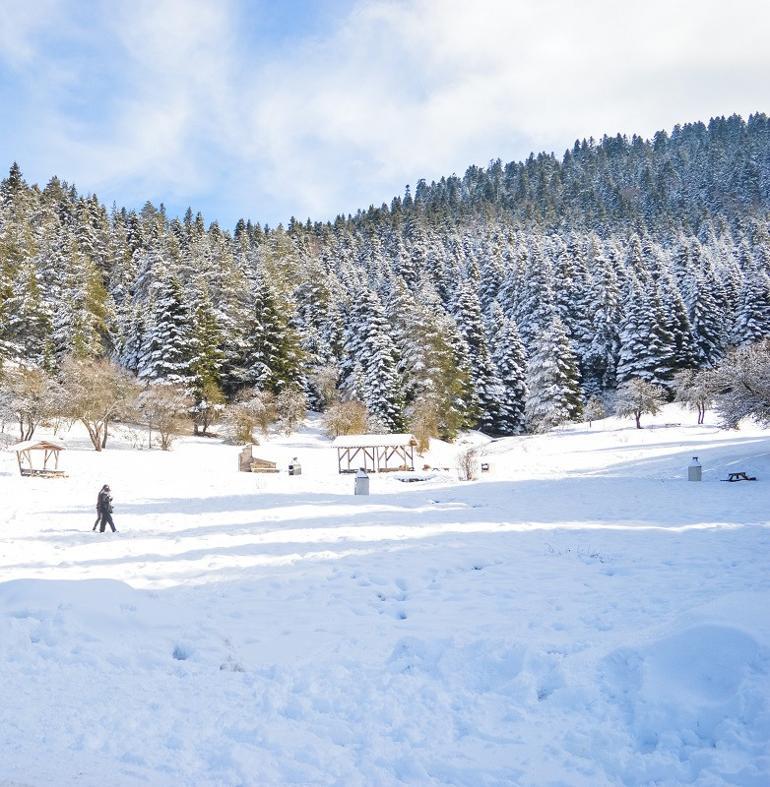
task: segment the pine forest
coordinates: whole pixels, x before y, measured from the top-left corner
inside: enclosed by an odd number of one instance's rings
[[[179,220],[148,201],[139,212],[105,204],[54,176],[44,187],[28,184],[15,163],[0,188],[0,364],[35,367],[57,377],[68,359],[112,359],[145,386],[172,384],[186,389],[195,408],[212,401],[235,401],[244,391],[303,392],[310,407],[322,411],[337,402],[361,402],[372,431],[402,432],[419,420],[448,440],[472,426],[494,436],[546,430],[566,421],[581,420],[591,399],[605,400],[632,378],[655,384],[671,396],[677,373],[716,366],[731,348],[754,344],[770,335],[770,118],[760,113],[745,119],[735,116],[679,126],[648,139],[621,136],[579,141],[560,158],[545,153],[505,165],[499,160],[429,184],[422,180],[388,203],[328,222],[291,220],[275,229],[243,219],[230,231],[191,209]]]

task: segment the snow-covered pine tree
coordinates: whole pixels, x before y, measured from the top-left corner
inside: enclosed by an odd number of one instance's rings
[[[509,312],[504,303],[502,305],[507,315],[515,319],[520,335],[528,354],[532,355],[539,336],[550,324],[555,301],[552,263],[546,256],[538,237],[533,235],[530,239],[529,254],[520,290],[517,296],[513,313]]]
[[[190,361],[189,366],[191,378],[190,387],[197,406],[200,406],[208,391],[209,397],[221,390],[221,372],[223,361],[222,336],[205,280],[199,280],[194,288],[193,299],[190,310]]]
[[[471,364],[471,371],[475,400],[474,404],[478,407],[479,417],[478,425],[481,430],[496,433],[500,414],[499,408],[500,382],[497,378],[485,333],[478,296],[468,279],[459,284],[454,306],[454,315],[458,330],[465,343]]]
[[[639,378],[658,385],[665,385],[670,382],[672,370],[673,338],[667,327],[665,317],[659,301],[654,283],[649,282],[647,286],[634,279],[623,308],[624,316],[620,332],[620,350],[617,371],[617,378],[620,383],[633,378]]]
[[[255,387],[273,393],[279,393],[286,385],[299,383],[300,377],[300,355],[299,338],[291,325],[288,304],[278,296],[267,280],[266,274],[260,273],[252,285],[251,296],[251,309],[244,340],[243,353],[239,365],[240,369],[236,374],[242,384]]]
[[[112,343],[110,332],[112,321],[112,300],[107,291],[102,275],[91,258],[81,254],[74,242],[69,248],[60,280],[63,289],[53,317],[55,350],[59,358],[70,355],[83,359],[100,357]]]
[[[740,299],[732,332],[732,343],[737,346],[751,345],[770,335],[770,279],[766,273],[752,262],[744,270]]]
[[[698,361],[698,354],[692,328],[684,301],[676,284],[672,277],[661,272],[657,285],[666,332],[671,336],[671,367],[673,371],[694,368]]]
[[[42,297],[39,274],[33,260],[27,260],[19,266],[8,298],[5,305],[8,315],[3,333],[6,341],[20,361],[33,364],[50,372],[54,366],[53,327],[51,314]]]
[[[398,351],[390,335],[391,329],[377,294],[367,288],[361,291],[357,299],[357,307],[352,316],[354,322],[347,329],[346,354],[351,351],[354,364],[347,382],[347,389],[364,403],[372,420],[386,431],[397,432],[404,428],[404,403],[401,379],[398,372]]]
[[[152,283],[149,300],[149,316],[143,336],[142,346],[138,363],[138,376],[142,381],[150,383],[165,383],[189,387],[192,377],[190,365],[192,357],[192,338],[190,328],[190,313],[183,294],[181,283],[173,273],[167,272],[162,278]]]
[[[527,399],[525,412],[528,426],[531,431],[545,432],[565,422],[579,420],[582,413],[582,399],[578,366],[565,329],[554,309],[544,329],[535,339],[533,352],[530,357],[527,382],[529,394]]]
[[[620,303],[620,291],[615,270],[605,255],[598,239],[594,237],[591,242],[589,252],[593,274],[589,287],[587,298],[587,316],[591,323],[586,341],[587,345],[582,362],[584,377],[584,389],[591,394],[596,394],[615,388],[617,364],[620,350],[620,338],[619,331],[621,310]]]
[[[496,376],[500,383],[500,391],[498,397],[498,408],[499,412],[496,428],[497,434],[510,435],[519,434],[525,430],[525,408],[527,397],[527,363],[524,349],[514,322],[505,316],[499,304],[495,303],[491,307],[490,320],[492,331],[490,342],[492,358],[496,371]]]
[[[591,319],[592,313],[589,306],[589,277],[583,240],[576,233],[572,233],[566,243],[558,243],[554,250],[556,261],[554,268],[554,286],[555,306],[572,342],[573,348],[581,362],[581,369],[584,365],[591,337]]]

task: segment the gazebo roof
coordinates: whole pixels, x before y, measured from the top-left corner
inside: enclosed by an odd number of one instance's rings
[[[66,447],[63,442],[46,439],[40,440],[29,440],[20,442],[14,445],[10,446],[10,450],[14,450],[18,453],[23,451],[32,450],[65,450]]]
[[[333,443],[333,447],[338,448],[363,448],[386,447],[403,447],[416,444],[416,440],[413,434],[360,434],[356,435],[347,435],[336,437]]]

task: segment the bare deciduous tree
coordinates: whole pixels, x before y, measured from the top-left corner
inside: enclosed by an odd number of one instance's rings
[[[79,421],[85,426],[95,450],[100,451],[105,447],[109,423],[131,411],[140,389],[133,375],[107,360],[92,360],[69,357],[63,362],[61,374],[62,386],[62,414],[73,421]]]
[[[713,404],[714,386],[714,375],[712,369],[704,369],[697,371],[688,369],[678,373],[674,379],[675,395],[676,401],[683,403],[687,408],[697,412],[697,422],[700,426],[704,422],[706,410]]]
[[[328,437],[336,437],[341,435],[366,433],[367,429],[368,413],[364,404],[356,400],[352,400],[332,405],[324,414],[323,424]]]
[[[657,415],[666,400],[666,391],[661,387],[638,378],[633,378],[618,386],[615,403],[615,413],[620,417],[635,417],[636,429],[642,429],[640,419],[643,414]]]
[[[226,409],[224,419],[225,432],[229,440],[238,443],[248,443],[257,442],[254,438],[254,432],[258,429],[266,436],[277,419],[277,411],[274,397],[271,393],[254,389],[250,389],[241,393],[235,402]]]
[[[281,430],[287,434],[295,431],[304,420],[307,414],[307,398],[304,392],[300,388],[292,387],[286,389],[279,394],[276,400],[276,407]]]
[[[329,365],[317,369],[311,376],[310,381],[316,392],[320,401],[320,405],[322,409],[328,408],[338,400],[339,396],[339,392],[337,387],[340,371],[336,365]]]
[[[42,422],[55,416],[58,408],[57,383],[45,372],[38,368],[19,366],[5,370],[0,388],[0,421],[18,423],[20,440],[24,441],[31,439],[38,425]]]
[[[598,396],[592,396],[587,403],[583,415],[584,421],[589,423],[589,427],[592,427],[593,420],[600,420],[606,417],[606,411],[602,401]]]
[[[458,475],[460,480],[474,480],[477,478],[479,466],[479,453],[478,449],[474,447],[470,447],[458,453],[457,461]]]
[[[435,397],[424,396],[413,403],[409,410],[409,428],[417,440],[417,452],[422,454],[429,449],[430,439],[439,436],[441,428],[441,418],[439,400]]]
[[[137,402],[137,409],[144,424],[159,433],[161,450],[168,451],[176,437],[188,431],[191,419],[189,414],[194,401],[192,396],[181,386],[157,384],[149,386],[139,396]]]
[[[728,354],[720,365],[713,371],[712,384],[715,395],[716,408],[724,425],[729,428],[737,428],[742,419],[753,416],[759,424],[765,426],[770,425],[770,339],[755,344],[739,348]]]
[[[200,399],[191,409],[194,420],[194,434],[206,435],[209,428],[216,418],[223,413],[226,400],[224,394],[219,386],[214,381],[208,380],[203,385],[200,391]]]

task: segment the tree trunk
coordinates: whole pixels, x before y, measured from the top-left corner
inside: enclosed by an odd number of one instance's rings
[[[99,427],[93,424],[83,421],[86,428],[95,451],[100,452],[102,449],[102,436]]]
[[[20,432],[22,441],[26,441],[31,439],[35,431],[37,425],[32,419],[24,419],[23,416],[20,420]]]
[[[108,436],[108,431],[109,421],[105,421],[103,427],[104,432],[102,437],[101,444],[102,448],[106,448],[107,444]]]
[[[641,413],[640,411],[635,411],[636,429],[641,429],[642,428],[640,423]]]

